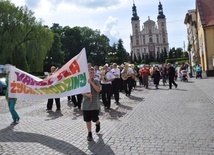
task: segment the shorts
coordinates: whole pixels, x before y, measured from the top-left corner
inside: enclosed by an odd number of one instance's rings
[[[99,114],[99,110],[94,110],[86,111],[88,110],[83,110],[83,118],[85,122],[90,122],[91,121],[95,122],[99,120],[99,116],[98,118]]]

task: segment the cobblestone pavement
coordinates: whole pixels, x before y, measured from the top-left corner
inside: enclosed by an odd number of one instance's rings
[[[8,112],[7,102],[0,96],[0,154],[7,155],[13,154],[20,155],[68,155],[66,154],[75,155],[89,154],[106,155],[126,155],[169,154],[190,154],[194,155],[205,154],[214,154],[214,96],[214,78],[200,79],[192,79],[188,83],[177,81],[178,88],[169,90],[167,86],[160,86],[158,90],[154,89],[154,86],[150,86],[150,90],[143,87],[137,87],[133,92],[131,97],[127,97],[122,93],[120,93],[120,102],[122,103],[117,106],[112,98],[112,109],[108,112],[104,111],[103,106],[100,114],[101,126],[101,130],[99,134],[95,134],[93,125],[93,142],[86,142],[87,133],[85,124],[82,117],[82,111],[73,107],[72,103],[67,103],[67,98],[63,98],[61,102],[62,108],[61,112],[56,112],[46,113],[46,100],[18,100],[16,108],[21,118],[20,123],[15,126],[11,126],[11,116]]]

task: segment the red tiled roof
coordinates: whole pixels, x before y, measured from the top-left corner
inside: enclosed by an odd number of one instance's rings
[[[198,9],[201,20],[202,25],[205,26],[214,26],[214,0],[196,0],[196,5]]]

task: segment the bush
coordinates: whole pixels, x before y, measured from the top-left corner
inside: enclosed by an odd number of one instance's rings
[[[170,59],[166,59],[165,62],[166,64],[169,63],[173,64],[178,63],[179,64],[180,63],[187,62],[188,63],[189,62],[189,58],[187,57],[183,58],[178,58]]]

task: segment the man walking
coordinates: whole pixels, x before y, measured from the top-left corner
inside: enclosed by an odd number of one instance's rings
[[[115,77],[115,78],[112,82],[112,87],[115,100],[115,101],[118,106],[119,102],[119,93],[120,79],[120,71],[118,67],[117,69],[117,64],[115,63],[113,63],[113,69],[112,67],[111,71]]]
[[[48,99],[47,105],[47,109],[45,110],[49,111],[52,111],[53,102],[53,98],[49,98],[51,99]],[[55,98],[55,101],[57,109],[55,110],[60,111],[61,110],[60,99],[61,98]],[[51,71],[50,75],[54,74],[56,71],[56,67],[54,66],[51,67]]]
[[[169,89],[172,89],[172,83],[175,87],[176,89],[178,85],[176,84],[174,80],[175,74],[175,69],[169,62],[168,65],[168,71],[169,85]]]

